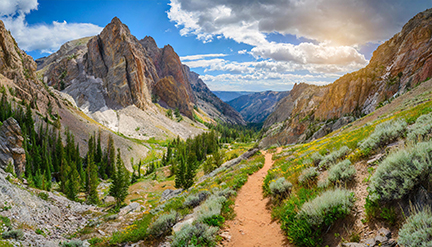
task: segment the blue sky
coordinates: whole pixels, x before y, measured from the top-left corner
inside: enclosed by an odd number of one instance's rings
[[[130,28],[132,34],[141,39],[147,35],[152,36],[160,47],[170,44],[180,56],[183,62],[200,75],[212,90],[247,90],[251,91],[274,90],[290,90],[294,83],[304,82],[322,85],[332,82],[342,75],[359,69],[365,66],[378,45],[398,32],[411,17],[431,6],[431,1],[384,0],[380,1],[328,0],[273,0],[269,1],[227,0],[222,1],[204,0],[174,0],[164,1],[148,0],[144,1],[132,0],[127,1],[105,0],[70,0],[51,1],[35,0],[1,0],[0,5],[0,17],[16,39],[20,47],[36,59],[58,50],[59,46],[69,40],[96,34],[116,16]]]

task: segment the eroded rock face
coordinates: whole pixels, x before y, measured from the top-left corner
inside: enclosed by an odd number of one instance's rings
[[[0,73],[12,80],[19,76],[20,79],[29,78],[35,78],[36,64],[30,56],[20,49],[8,30],[5,28],[4,24],[1,20],[0,23]]]
[[[15,173],[20,177],[25,171],[25,152],[23,146],[23,140],[21,129],[18,123],[15,119],[11,117],[4,121],[2,126],[0,128],[0,168],[5,169],[10,162],[15,168]]]
[[[195,95],[192,90],[190,82],[189,82],[185,71],[178,55],[170,45],[167,45],[161,49],[158,48],[156,43],[152,37],[146,36],[144,39],[140,40],[141,45],[145,48],[152,59],[157,71],[160,81],[156,81],[154,87],[155,88],[154,93],[158,95],[169,107],[175,108],[179,108],[180,112],[191,118],[193,117],[193,107],[196,103]]]
[[[372,112],[383,101],[389,99],[395,95],[404,93],[408,89],[427,79],[432,77],[432,8],[416,15],[403,27],[402,31],[383,44],[378,47],[368,65],[364,69],[345,75],[329,85],[312,89],[317,86],[296,85],[290,95],[281,101],[273,114],[269,116],[264,125],[268,127],[278,122],[284,122],[284,126],[277,131],[268,134],[262,145],[270,145],[278,142],[284,144],[308,140],[312,136],[305,131],[313,132],[317,130],[309,128],[317,123],[341,118],[346,115],[359,116]],[[309,102],[305,102],[305,96],[307,96]],[[316,92],[309,93],[310,89]],[[294,91],[300,92],[294,95]]]
[[[86,57],[86,67],[87,73],[102,79],[109,99],[108,104],[111,108],[125,107],[134,104],[139,108],[146,109],[151,102],[151,92],[152,84],[159,79],[155,68],[150,58],[138,41],[130,32],[127,26],[122,23],[116,16],[104,29],[101,34],[91,39],[87,44],[88,50]]]

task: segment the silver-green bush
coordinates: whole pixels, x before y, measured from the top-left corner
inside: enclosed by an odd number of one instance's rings
[[[304,203],[298,215],[298,217],[307,221],[309,225],[316,226],[322,225],[324,221],[327,217],[331,218],[349,214],[354,204],[355,198],[353,193],[347,190],[343,189],[337,189],[333,190],[330,190],[323,193],[311,201]]]
[[[292,184],[283,177],[282,177],[278,179],[277,180],[270,183],[269,186],[272,196],[277,197],[283,197],[289,194]]]
[[[83,247],[84,245],[83,241],[76,239],[72,240],[68,242],[65,242],[61,244],[61,247]]]
[[[328,172],[328,180],[333,183],[340,182],[346,182],[350,180],[355,176],[356,170],[351,164],[350,160],[347,159],[331,167]]]
[[[410,147],[406,148],[390,154],[387,158],[383,160],[370,180],[369,191],[371,200],[375,201],[380,200],[385,201],[387,200],[400,199],[421,183],[427,180],[432,170],[432,142],[422,142]]]
[[[226,200],[225,196],[220,196],[212,195],[202,204],[197,213],[197,221],[200,222],[204,222],[204,220],[212,217],[218,215],[220,215],[223,204]]]
[[[3,234],[1,235],[3,239],[12,239],[21,240],[24,236],[24,234],[22,230],[18,229],[16,230],[12,230],[1,233]]]
[[[322,160],[324,157],[318,152],[313,153],[310,157],[310,158],[312,161],[312,162],[315,166],[319,165],[319,164]]]
[[[327,155],[320,161],[319,166],[320,167],[328,167],[335,163],[346,155],[351,151],[347,146],[342,146],[341,148]]]
[[[197,206],[203,201],[210,195],[210,192],[203,190],[205,191],[201,191],[196,194],[189,195],[185,200],[183,204],[186,207],[195,207]]]
[[[319,173],[316,167],[310,167],[303,170],[301,175],[299,176],[298,180],[300,184],[306,184],[316,180],[319,174]]]
[[[190,242],[193,237],[196,237],[196,241],[199,246],[212,246],[214,242],[215,235],[219,229],[218,227],[211,227],[205,224],[197,223],[193,225],[189,224],[184,225],[179,232],[175,233],[173,237],[173,242],[172,240],[171,246],[175,247],[180,246],[195,246]]]
[[[176,224],[178,219],[178,215],[176,211],[172,211],[168,214],[163,214],[158,217],[149,227],[147,231],[149,235],[150,235],[156,238],[159,238],[170,233],[172,229],[172,227]]]
[[[432,246],[432,214],[430,209],[425,209],[412,215],[408,218],[401,228],[399,232],[399,236],[398,243],[403,246],[407,247],[428,246]]]
[[[423,141],[430,139],[432,135],[432,113],[428,113],[430,114],[423,115],[419,117],[409,130],[407,135],[407,139],[412,142],[416,142]]]
[[[377,125],[373,133],[367,138],[363,142],[359,143],[359,147],[361,150],[369,152],[375,149],[383,146],[388,144],[397,139],[405,134],[407,125],[406,121],[401,119],[389,121]]]

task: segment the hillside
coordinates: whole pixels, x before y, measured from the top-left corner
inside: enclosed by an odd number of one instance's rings
[[[231,106],[242,115],[243,119],[248,122],[255,123],[260,123],[264,122],[269,115],[274,111],[277,104],[281,99],[289,95],[289,91],[284,92],[265,91],[267,92],[251,93],[253,94],[243,95],[232,100],[227,102]]]
[[[343,125],[349,123],[350,119],[343,119],[339,122],[336,121],[345,116],[358,117],[368,114],[392,98],[405,93],[406,91],[427,79],[432,77],[431,65],[432,61],[431,35],[430,28],[432,21],[432,10],[430,9],[414,16],[403,28],[400,32],[378,47],[367,66],[361,70],[345,75],[333,83],[326,86],[319,87],[303,84],[296,85],[289,96],[281,101],[282,102],[272,115],[267,120],[263,126],[271,128],[262,143],[265,147],[276,143],[288,144],[309,140],[317,132],[321,133],[315,137],[318,138]]]

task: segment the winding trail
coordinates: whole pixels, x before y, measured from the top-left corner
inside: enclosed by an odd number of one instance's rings
[[[264,151],[265,159],[265,163],[262,169],[251,175],[245,185],[239,190],[235,203],[235,209],[236,216],[234,220],[227,222],[229,228],[229,232],[232,240],[221,243],[225,246],[230,246],[241,247],[245,246],[249,247],[280,246],[290,246],[287,242],[287,238],[284,236],[279,224],[271,219],[271,213],[266,206],[269,202],[269,198],[263,198],[262,189],[263,182],[268,170],[273,166],[272,154]],[[280,152],[281,148],[276,151]]]

